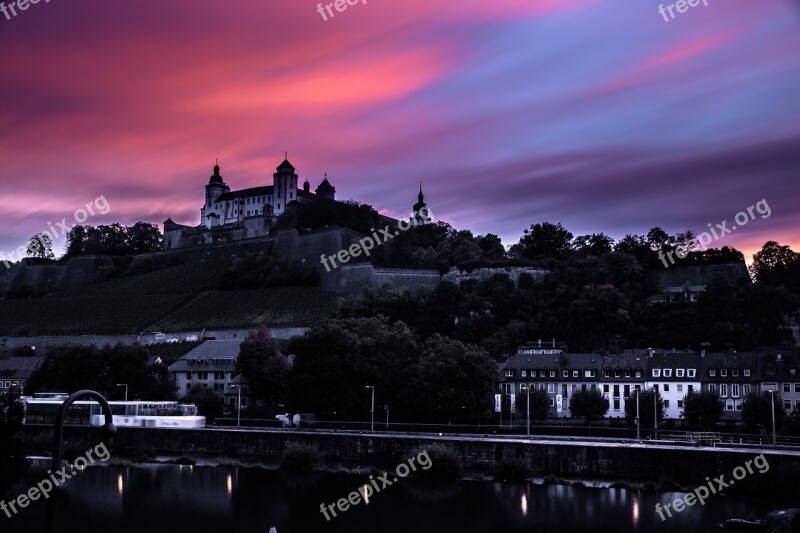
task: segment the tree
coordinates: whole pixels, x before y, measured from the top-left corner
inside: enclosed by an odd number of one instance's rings
[[[530,392],[530,416],[531,420],[546,420],[549,414],[550,408],[550,402],[549,397],[545,390],[541,389],[532,389]],[[517,414],[524,419],[527,415],[527,410],[528,392],[524,390],[517,393],[516,402],[516,406]]]
[[[769,241],[765,243],[760,251],[755,253],[753,257],[753,262],[750,268],[752,275],[758,282],[770,285],[782,285],[791,282],[791,276],[788,275],[790,270],[797,273],[800,262],[800,255],[791,250],[790,246],[780,245],[775,241]]]
[[[505,251],[500,238],[496,235],[490,233],[483,236],[479,236],[477,242],[482,254],[482,258],[489,261],[502,260],[505,256]]]
[[[692,426],[711,427],[722,418],[724,411],[724,403],[715,391],[689,391],[684,398],[684,416]]]
[[[467,344],[436,334],[427,340],[423,348],[411,382],[403,395],[406,404],[416,406],[416,416],[420,419],[438,423],[453,422],[467,423],[491,419],[490,406],[487,399],[492,397],[497,368],[496,363],[483,349],[471,344]]]
[[[223,414],[223,400],[221,395],[206,385],[198,383],[194,383],[185,396],[180,399],[181,403],[193,404],[197,406],[199,415],[206,417],[208,423],[212,423]]]
[[[757,430],[761,428],[770,433],[773,429],[772,421],[773,405],[771,405],[771,399],[774,405],[775,424],[776,428],[780,428],[784,421],[786,414],[783,408],[781,396],[779,392],[770,393],[766,391],[758,392],[756,391],[749,394],[744,398],[742,409],[742,420],[750,430]]]
[[[46,233],[38,233],[30,238],[27,248],[27,255],[31,257],[43,259],[54,259],[54,254],[52,250],[52,238]]]
[[[651,389],[639,390],[639,410],[641,429],[648,429],[654,427],[654,396],[655,398],[655,408],[658,424],[663,420],[665,413],[664,402],[658,390]],[[636,389],[634,389],[625,401],[625,418],[630,427],[635,427],[637,411],[636,404]]]
[[[611,252],[615,243],[612,238],[602,233],[596,233],[591,235],[584,235],[576,237],[572,244],[574,250],[581,254],[598,256]]]
[[[511,252],[519,257],[530,259],[545,257],[558,258],[569,252],[573,235],[559,223],[555,224],[545,222],[540,224],[534,224],[525,230],[518,243],[512,246]]]
[[[270,406],[283,401],[286,383],[286,378],[289,367],[287,358],[279,352],[278,347],[268,328],[262,327],[256,331],[249,333],[241,345],[236,365],[238,370],[246,379],[253,395],[265,401]]]
[[[588,425],[593,421],[604,417],[609,409],[609,402],[598,389],[592,389],[588,388],[577,390],[571,398],[569,405],[571,416],[585,419]]]
[[[161,250],[163,238],[158,226],[141,221],[137,221],[134,225],[127,228],[127,243],[128,253],[133,254],[137,254],[155,252]]]

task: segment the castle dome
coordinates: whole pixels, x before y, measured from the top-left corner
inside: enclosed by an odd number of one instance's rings
[[[210,183],[220,184],[220,185],[224,183],[222,178],[220,174],[220,168],[218,164],[217,163],[214,167],[214,174],[210,177],[209,182]]]

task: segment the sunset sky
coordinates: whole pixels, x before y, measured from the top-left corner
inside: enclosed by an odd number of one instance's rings
[[[233,189],[272,184],[272,174],[286,150],[300,177],[316,187],[326,171],[340,199],[357,199],[389,215],[406,216],[415,202],[420,180],[435,217],[478,234],[494,233],[512,245],[533,222],[560,222],[576,235],[601,231],[617,238],[659,225],[670,233],[707,229],[765,198],[773,215],[752,221],[715,244],[736,246],[749,256],[769,239],[800,249],[800,5],[796,0],[709,0],[666,23],[658,11],[659,0],[366,0],[324,22],[313,0],[52,0],[32,5],[9,20],[0,13],[0,177],[0,251],[8,252],[63,218],[70,224],[74,211],[103,194],[112,208],[108,214],[87,219],[86,224],[152,222],[198,223],[205,187],[217,157],[225,180]]]

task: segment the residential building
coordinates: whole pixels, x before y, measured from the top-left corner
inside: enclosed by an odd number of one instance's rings
[[[702,356],[693,352],[659,352],[651,351],[647,360],[647,379],[644,386],[658,391],[664,403],[664,416],[668,419],[681,419],[684,415],[684,398],[689,392],[702,390]]]
[[[202,384],[223,394],[226,387],[236,374],[235,364],[239,354],[241,339],[232,340],[208,340],[182,357],[170,366],[169,370],[175,381],[178,396],[183,397],[194,384]]]
[[[31,356],[29,357],[12,357],[0,359],[0,394],[9,392],[12,388],[16,388],[20,394],[24,394],[24,390],[27,383],[34,371],[39,368],[44,359],[42,356]]]

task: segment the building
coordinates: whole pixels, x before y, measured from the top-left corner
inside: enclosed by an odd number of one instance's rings
[[[636,390],[653,389],[658,391],[664,403],[664,419],[684,419],[684,399],[689,392],[702,390],[715,392],[723,402],[723,420],[740,420],[745,397],[752,392],[778,391],[787,414],[800,407],[800,377],[798,373],[799,349],[768,350],[746,353],[714,353],[681,351],[627,350],[619,354],[566,353],[554,342],[543,345],[539,343],[522,346],[503,364],[499,365],[497,391],[505,397],[504,406],[526,386],[546,391],[550,399],[551,410],[549,416],[570,416],[569,401],[578,389],[598,389],[609,402],[608,418],[625,417],[625,402]]]
[[[24,395],[24,390],[27,383],[34,371],[38,369],[45,358],[41,356],[32,356],[28,357],[13,357],[0,359],[0,394],[9,393],[14,387],[20,395]]]
[[[658,391],[664,403],[664,418],[669,419],[680,419],[684,417],[684,397],[691,391],[701,392],[703,372],[702,356],[693,352],[658,352],[650,351],[647,360],[647,378],[645,382],[645,388],[651,388]]]
[[[178,397],[184,397],[193,384],[203,384],[216,391],[223,393],[226,387],[236,374],[236,365],[242,340],[238,339],[231,340],[209,340],[189,352],[169,367],[169,371],[175,382]]]

